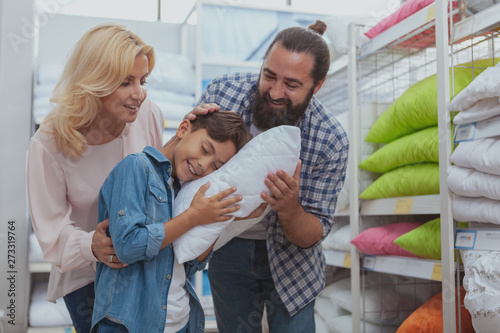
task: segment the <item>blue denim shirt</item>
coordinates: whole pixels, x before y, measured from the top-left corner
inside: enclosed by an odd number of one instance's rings
[[[146,147],[143,152],[129,155],[115,166],[100,190],[98,206],[98,222],[109,218],[109,231],[117,257],[129,266],[119,269],[113,269],[102,263],[97,264],[95,284],[95,301],[92,322],[93,327],[105,317],[118,321],[125,325],[130,333],[156,332],[163,333],[165,326],[167,309],[167,299],[173,271],[174,255],[172,244],[160,250],[165,234],[163,222],[172,219],[172,192],[167,182],[171,176],[171,163],[162,153],[152,147]],[[188,278],[205,266],[210,256],[202,263],[195,260],[184,264],[187,279],[186,288],[190,296],[189,332],[204,332],[204,316],[202,307]]]

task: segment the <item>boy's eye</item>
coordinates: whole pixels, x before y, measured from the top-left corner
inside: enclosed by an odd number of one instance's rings
[[[131,83],[129,81],[125,81],[120,85],[125,86],[127,86]]]
[[[143,80],[145,81],[141,81],[141,85],[147,85],[147,81]]]

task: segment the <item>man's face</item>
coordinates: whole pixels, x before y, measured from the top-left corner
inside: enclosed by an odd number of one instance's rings
[[[302,116],[307,108],[313,95],[319,90],[321,84],[315,85],[311,76],[314,63],[314,59],[311,55],[302,53],[296,53],[285,50],[281,45],[275,44],[264,61],[259,77],[257,94],[253,110],[253,122],[259,129],[264,130],[281,125],[296,125],[299,120]]]

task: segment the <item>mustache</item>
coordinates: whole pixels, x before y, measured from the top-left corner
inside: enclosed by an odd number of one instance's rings
[[[268,92],[266,92],[261,96],[267,101],[269,101],[277,104],[290,105],[291,103],[290,99],[286,98],[274,99],[273,100]]]

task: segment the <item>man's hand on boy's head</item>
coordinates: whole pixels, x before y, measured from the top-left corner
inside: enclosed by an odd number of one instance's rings
[[[220,108],[217,104],[213,103],[205,103],[197,106],[183,118],[189,120],[194,120],[196,117],[196,115],[207,115],[205,114],[210,113],[221,110],[220,109]]]

